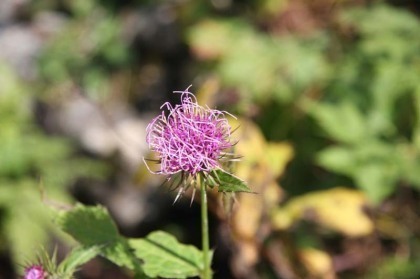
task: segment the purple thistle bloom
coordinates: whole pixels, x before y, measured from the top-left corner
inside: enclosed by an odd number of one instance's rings
[[[231,128],[226,118],[226,112],[212,109],[198,105],[196,98],[187,88],[185,91],[174,91],[181,94],[181,104],[178,104],[174,107],[168,102],[162,105],[161,109],[166,108],[170,111],[166,116],[163,110],[160,115],[153,119],[146,129],[147,135],[146,140],[151,150],[157,153],[161,166],[160,171],[154,173],[168,175],[172,175],[180,173],[195,178],[197,174],[202,173],[206,174],[220,167],[219,163],[220,159],[229,157],[231,154],[223,151],[233,146],[230,140],[231,132]]]
[[[44,279],[46,278],[46,274],[42,266],[40,265],[33,265],[25,269],[25,272],[24,279]]]

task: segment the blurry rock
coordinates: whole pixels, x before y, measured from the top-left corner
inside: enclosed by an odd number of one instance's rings
[[[107,157],[113,154],[118,153],[123,164],[129,172],[134,172],[142,161],[143,156],[147,148],[145,140],[145,135],[146,123],[137,117],[124,106],[113,104],[111,108],[102,109],[96,104],[81,96],[76,96],[63,104],[59,110],[55,111],[58,126],[60,130],[74,138],[78,139],[85,148],[93,153],[103,157]]]
[[[106,201],[106,203],[113,214],[118,221],[120,226],[127,230],[130,228],[134,228],[146,217],[150,214],[150,210],[157,209],[152,205],[148,204],[146,199],[151,195],[149,193],[145,193],[137,188],[133,187],[129,182],[127,185],[122,185],[118,192],[110,196]]]
[[[0,34],[0,57],[12,65],[18,74],[25,79],[33,79],[36,75],[36,69],[35,60],[38,53],[41,48],[42,42],[39,36],[38,36],[27,26],[21,24],[17,25],[13,25],[4,28]]]
[[[45,39],[49,39],[51,36],[56,34],[61,31],[67,21],[66,17],[62,14],[57,12],[49,11],[43,11],[38,13],[37,13],[33,21],[33,28],[38,35]]]
[[[0,25],[3,24],[10,22],[16,15],[21,8],[30,1],[28,0],[1,0],[0,3]]]
[[[59,13],[53,12],[41,12],[35,15],[34,20],[29,23],[17,23],[13,21],[14,17],[7,20],[2,28],[1,23],[9,12],[11,17],[14,15],[12,2],[18,6],[23,4],[28,0],[6,0],[0,2],[0,57],[10,64],[21,77],[28,80],[36,79],[38,66],[36,60],[43,46],[51,36],[60,31],[64,25],[65,21],[65,17]]]

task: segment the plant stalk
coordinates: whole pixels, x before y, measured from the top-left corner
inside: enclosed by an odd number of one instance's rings
[[[201,217],[202,241],[203,261],[203,265],[204,269],[203,270],[202,279],[211,279],[210,255],[209,244],[209,237],[208,214],[207,193],[205,184],[202,180],[203,177],[199,176],[198,182],[200,185],[201,207]]]

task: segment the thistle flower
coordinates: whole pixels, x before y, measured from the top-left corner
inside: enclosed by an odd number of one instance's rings
[[[31,263],[27,263],[24,272],[23,279],[74,279],[73,274],[82,262],[78,262],[78,264],[74,264],[73,260],[85,259],[87,258],[83,258],[83,254],[78,258],[75,257],[70,254],[70,255],[59,264],[57,264],[57,251],[55,248],[51,256],[49,254],[42,246],[38,252],[36,261]],[[91,250],[81,250],[81,253],[89,253]],[[72,253],[78,250],[72,250],[71,254]]]
[[[162,112],[160,115],[153,119],[146,129],[147,134],[146,139],[150,149],[158,154],[158,159],[157,161],[160,165],[160,170],[156,172],[149,170],[153,173],[168,175],[168,181],[180,174],[181,178],[175,187],[181,186],[176,200],[190,184],[186,181],[195,181],[199,174],[207,176],[213,171],[221,167],[220,161],[232,159],[232,154],[224,151],[232,147],[231,138],[230,140],[232,130],[226,118],[227,112],[212,109],[198,105],[197,101],[194,95],[190,92],[189,87],[183,91],[176,91],[173,93],[181,93],[181,103],[174,106],[167,102],[161,106]],[[168,109],[168,114],[165,115],[164,108]],[[184,182],[182,186],[180,182]]]
[[[33,265],[25,269],[25,272],[24,279],[45,279],[46,277],[46,273],[41,265]]]

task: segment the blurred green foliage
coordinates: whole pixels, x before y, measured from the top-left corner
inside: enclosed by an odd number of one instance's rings
[[[292,36],[276,37],[257,31],[248,22],[238,19],[228,20],[207,20],[198,24],[191,29],[188,37],[194,51],[198,57],[208,60],[217,60],[214,68],[220,76],[224,85],[236,88],[241,95],[240,102],[240,109],[245,112],[251,103],[256,102],[260,104],[274,100],[281,102],[292,102],[310,85],[320,82],[327,77],[329,68],[321,51],[326,47],[327,37],[322,34],[316,34],[307,38],[300,38]]]
[[[64,26],[49,42],[39,58],[39,69],[42,82],[39,91],[48,97],[56,98],[57,92],[65,93],[69,86],[78,86],[89,98],[102,99],[109,95],[111,86],[108,77],[116,70],[127,64],[129,56],[128,48],[121,32],[122,27],[121,20],[117,18],[106,9],[93,1],[66,1],[65,6],[67,11],[72,14],[71,18],[64,19]]]
[[[318,156],[320,164],[330,170],[351,176],[357,185],[367,193],[374,202],[379,202],[395,191],[397,184],[402,181],[416,188],[420,187],[418,174],[415,170],[420,168],[419,150],[413,137],[417,132],[407,123],[415,124],[415,103],[419,100],[416,96],[420,87],[418,76],[420,72],[420,39],[417,35],[420,31],[420,21],[407,13],[382,5],[367,9],[355,9],[344,12],[340,19],[344,27],[351,28],[358,38],[354,44],[343,47],[344,51],[332,83],[327,89],[328,102],[313,105],[309,110],[329,137],[338,144],[322,151]],[[377,22],[385,22],[379,26]]]
[[[240,95],[239,109],[243,114],[250,110],[255,103],[263,107],[272,102],[277,103],[278,111],[282,109],[293,112],[293,107],[313,118],[316,125],[313,136],[310,130],[305,130],[305,137],[318,137],[322,134],[329,142],[322,151],[310,150],[319,165],[330,171],[351,177],[357,187],[363,189],[373,202],[378,203],[394,192],[399,182],[407,183],[416,188],[420,188],[420,151],[418,147],[418,124],[420,120],[415,117],[419,99],[420,81],[418,77],[420,73],[420,21],[408,12],[380,4],[369,7],[348,9],[338,12],[333,27],[309,35],[287,34],[279,36],[259,31],[242,19],[203,20],[190,29],[188,39],[196,56],[214,64],[212,68],[218,75],[224,86],[235,88]],[[273,130],[284,130],[283,122],[291,121],[301,125],[292,115],[279,114],[267,128],[269,137]],[[282,135],[291,135],[286,131],[275,133]]]
[[[38,248],[49,239],[48,235],[55,231],[47,205],[49,199],[68,203],[71,199],[66,187],[70,182],[79,177],[100,177],[104,172],[104,166],[89,159],[78,158],[73,156],[74,150],[70,142],[66,139],[45,135],[34,122],[33,110],[34,100],[30,91],[5,63],[0,61],[0,176],[0,208],[2,217],[0,227],[0,249],[11,252],[15,263],[22,263],[34,257]]]
[[[406,187],[413,189],[417,198],[420,187],[420,150],[419,146],[420,100],[420,20],[412,12],[382,3],[362,6],[336,6],[330,11],[324,27],[301,32],[298,25],[295,30],[284,30],[275,20],[283,11],[295,12],[296,21],[307,20],[314,25],[321,24],[317,14],[300,14],[290,1],[266,1],[257,7],[257,19],[242,15],[233,17],[210,17],[198,20],[193,27],[188,28],[187,39],[195,57],[207,64],[203,72],[215,74],[226,94],[237,94],[237,112],[256,118],[267,139],[292,141],[297,154],[285,175],[282,186],[295,197],[284,207],[280,207],[280,213],[301,201],[301,195],[317,189],[325,189],[342,185],[351,186],[361,189],[367,196],[370,202],[378,207]],[[396,242],[413,241],[414,245],[404,260],[396,256],[396,261],[405,265],[392,264],[385,268],[387,261],[377,267],[382,272],[369,278],[415,278],[419,270],[413,263],[417,261],[419,236],[417,228],[408,226],[413,235],[407,235]],[[319,212],[332,210],[313,194],[319,205],[302,203],[302,219],[306,220],[309,211],[316,215],[314,222],[324,222]],[[344,218],[344,213],[339,207],[350,202],[351,198],[347,195],[341,203],[331,193],[325,192],[332,204],[336,203],[335,213],[338,218]],[[398,217],[392,215],[392,235],[406,230],[406,224],[398,229]],[[287,221],[286,215],[274,220],[275,226]],[[305,3],[302,13],[310,12],[313,7],[310,3]],[[382,233],[387,230],[377,223],[377,230]],[[346,220],[357,227],[363,222],[355,221]],[[334,222],[335,217],[331,216],[325,222]],[[321,235],[318,231],[312,238],[316,239]],[[418,210],[414,199],[414,212]],[[304,235],[311,234],[306,229]],[[322,167],[322,173],[316,166]]]
[[[404,259],[396,258],[394,259],[389,259],[380,266],[374,269],[370,274],[365,277],[367,279],[392,278],[407,279],[412,279],[419,278],[420,274],[420,269],[416,266],[418,261],[408,261]]]

